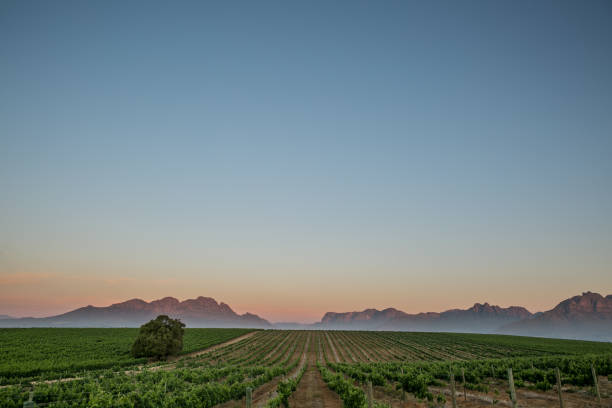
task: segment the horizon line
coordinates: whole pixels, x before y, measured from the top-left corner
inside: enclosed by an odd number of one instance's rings
[[[324,313],[319,320],[311,321],[303,321],[277,320],[269,319],[260,314],[254,312],[248,311],[242,313],[238,312],[228,303],[218,300],[213,297],[200,295],[194,298],[190,296],[182,300],[173,296],[166,296],[149,300],[148,301],[139,297],[135,297],[122,301],[111,303],[104,306],[96,306],[92,304],[77,307],[60,313],[41,316],[24,315],[18,316],[1,313],[0,314],[13,319],[41,319],[54,317],[77,310],[82,308],[91,307],[103,308],[136,300],[149,304],[153,302],[169,298],[175,299],[180,303],[190,300],[196,300],[199,298],[213,299],[218,305],[225,304],[236,314],[241,315],[249,313],[257,316],[267,321],[272,324],[289,324],[310,325],[320,323],[327,313],[335,313],[339,314],[350,313],[361,313],[369,310],[382,311],[392,309],[410,315],[415,315],[431,313],[441,313],[454,310],[467,310],[460,307],[456,307],[440,311],[422,311],[409,313],[392,306],[379,309],[371,307],[367,307],[360,310],[342,311],[338,312],[334,311],[328,311]],[[522,308],[533,314],[542,313],[551,310],[563,301],[581,295],[573,295],[568,298],[560,300],[551,309],[539,311],[530,311],[527,307],[519,305],[514,305],[504,306],[488,302],[476,302],[466,309],[478,305],[496,307],[506,309],[514,307]],[[600,295],[605,298],[612,295],[602,295],[601,293],[588,290],[581,293],[583,295],[591,293]]]

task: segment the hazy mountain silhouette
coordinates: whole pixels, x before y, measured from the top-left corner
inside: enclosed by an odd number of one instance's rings
[[[271,328],[270,323],[256,315],[248,313],[242,315],[236,314],[225,302],[217,303],[215,299],[201,296],[196,299],[189,299],[181,302],[175,298],[169,297],[148,302],[138,299],[134,299],[104,307],[87,306],[61,315],[44,318],[27,318],[4,320],[0,320],[0,327],[137,327],[161,314],[180,319],[189,327],[230,327]]]
[[[523,307],[513,306],[507,308],[477,303],[469,309],[454,309],[439,313],[430,312],[426,313],[410,314],[391,308],[382,310],[370,309],[358,312],[335,313],[330,311],[324,315],[321,321],[312,326],[323,329],[419,331],[491,333],[606,341],[612,341],[612,294],[605,297],[596,293],[587,292],[563,301],[550,311],[540,312],[533,314]]]
[[[487,303],[482,304],[477,303],[470,308],[464,310],[460,309],[454,309],[439,313],[432,312],[415,314],[409,314],[393,308],[385,309],[381,311],[374,309],[367,309],[361,312],[335,313],[329,312],[324,315],[318,326],[322,328],[337,329],[396,330],[465,332],[494,333],[502,326],[509,323],[533,316],[526,308],[514,306],[507,308],[502,308],[498,306],[492,306]]]
[[[597,293],[587,292],[563,301],[554,308],[531,318],[523,320],[506,325],[499,330],[503,333],[537,336],[612,341],[612,295],[603,296]]]
[[[612,341],[612,294],[605,297],[596,293],[587,292],[563,301],[551,310],[533,314],[523,307],[518,306],[504,307],[477,303],[467,309],[452,309],[441,313],[433,312],[411,314],[392,308],[382,310],[372,309],[343,313],[329,312],[324,315],[320,322],[312,324],[286,323],[272,324],[256,315],[248,313],[241,315],[235,313],[226,303],[217,303],[213,298],[203,297],[182,301],[169,297],[149,302],[135,299],[105,307],[87,306],[61,315],[44,318],[0,318],[0,327],[137,327],[160,314],[165,314],[182,320],[189,327],[231,327],[300,329],[384,330],[489,333],[498,333],[533,336]]]

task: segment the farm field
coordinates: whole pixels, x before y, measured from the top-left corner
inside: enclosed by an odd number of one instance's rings
[[[177,360],[149,364],[129,358],[129,348],[136,334],[136,329],[0,329],[0,339],[10,339],[2,344],[3,385],[0,389],[0,407],[22,407],[32,391],[33,402],[42,407],[244,407],[247,388],[252,389],[253,407],[277,407],[286,404],[292,407],[367,407],[368,382],[372,384],[373,406],[406,407],[452,406],[451,372],[454,377],[457,407],[511,406],[508,381],[508,368],[512,368],[518,407],[559,407],[559,397],[556,387],[555,369],[559,368],[565,407],[612,407],[612,344],[509,336],[438,333],[250,330],[216,329],[187,329],[185,336],[185,355]],[[597,374],[601,405],[596,394],[591,365]],[[33,367],[37,365],[46,367],[37,371],[19,370],[20,366]],[[82,361],[96,361],[93,356],[103,363],[86,365]],[[42,351],[36,349],[36,344],[43,344]]]
[[[37,376],[41,379],[68,377],[85,370],[125,367],[145,363],[146,359],[135,359],[130,354],[130,349],[140,329],[132,328],[32,328],[30,329],[0,329],[0,384],[5,384],[28,377]],[[183,353],[188,353],[224,342],[252,331],[248,329],[208,329],[190,328],[185,330]]]

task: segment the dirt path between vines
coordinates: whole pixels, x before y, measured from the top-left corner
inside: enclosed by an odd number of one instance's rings
[[[266,383],[263,384],[252,391],[252,405],[257,408],[262,407],[272,398],[276,395],[276,390],[279,383],[284,377],[279,376]],[[305,348],[300,358],[300,362],[297,367],[289,376],[291,378],[295,378],[304,365],[307,363],[307,356],[306,351],[309,347],[309,342],[311,338],[310,332],[306,340]],[[245,398],[243,397],[239,400],[231,400],[214,406],[214,408],[241,408],[245,406]]]
[[[337,408],[342,408],[342,401],[336,393],[329,389],[323,380],[319,371],[316,365],[317,357],[315,346],[310,348],[308,356],[307,368],[296,390],[291,396],[289,400],[289,406],[293,408],[311,407],[320,408],[322,407]]]
[[[284,338],[275,346],[273,350],[272,350],[267,354],[263,360],[264,361],[265,361],[269,360],[272,356],[276,354],[276,353],[282,346],[290,337],[290,333],[286,334]]]
[[[210,352],[214,351],[218,349],[238,342],[253,336],[259,331],[252,331],[241,336],[234,338],[223,343],[220,343],[204,349],[199,350],[185,354],[168,358],[167,363],[173,363],[181,359],[194,357]]]
[[[297,368],[288,376],[290,379],[294,379],[298,376],[300,372],[307,363],[308,355],[310,347],[310,343],[311,337],[313,337],[312,333],[309,333],[306,342],[304,351],[302,354],[300,361]],[[263,398],[260,400],[254,400],[254,406],[259,408],[260,407],[264,407],[267,402],[271,399],[277,396],[276,386],[273,391],[268,394],[267,398]]]
[[[338,362],[339,364],[340,360],[338,354],[334,345],[329,336],[328,332],[326,331],[324,334],[331,349],[333,354],[337,364]]]

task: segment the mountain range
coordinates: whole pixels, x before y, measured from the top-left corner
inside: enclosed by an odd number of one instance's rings
[[[172,297],[167,297],[149,302],[139,299],[134,299],[104,307],[87,306],[56,316],[41,318],[22,318],[0,319],[0,327],[137,327],[161,314],[180,319],[189,327],[217,327],[272,328],[271,323],[253,314],[247,313],[240,315],[235,312],[224,302],[219,303],[213,298],[201,296],[195,299],[189,299],[182,302]]]
[[[477,303],[467,309],[454,309],[439,313],[427,313],[409,314],[392,308],[381,310],[369,309],[359,312],[336,313],[328,312],[316,326],[323,329],[380,330],[459,332],[506,334],[607,341],[612,341],[612,294],[605,297],[597,293],[587,292],[563,301],[551,310],[533,314],[523,307],[513,306],[507,308]]]
[[[104,307],[86,306],[61,315],[42,318],[11,318],[0,314],[0,327],[137,327],[160,314],[165,314],[182,320],[189,327],[246,327],[250,328],[380,330],[491,333],[548,337],[612,341],[612,295],[603,296],[597,293],[587,292],[565,300],[551,310],[534,314],[520,306],[503,307],[478,303],[467,309],[452,309],[441,313],[433,312],[411,314],[392,308],[382,310],[372,309],[342,313],[326,312],[321,321],[313,324],[283,323],[273,324],[253,313],[237,314],[226,304],[209,297],[200,297],[183,301],[170,297],[148,302],[138,299],[134,299]]]
[[[339,329],[396,330],[427,331],[465,331],[466,326],[472,331],[484,333],[493,333],[502,326],[506,324],[530,318],[532,314],[526,308],[513,306],[507,308],[477,303],[467,309],[454,309],[439,313],[432,312],[415,314],[408,314],[393,308],[381,310],[369,309],[359,312],[337,313],[329,312],[325,314],[321,321],[320,326],[324,328]]]
[[[499,329],[501,333],[532,336],[612,341],[612,294],[604,297],[597,293],[587,292],[580,295],[564,300],[551,310],[537,314],[528,319],[521,320],[504,326]]]

